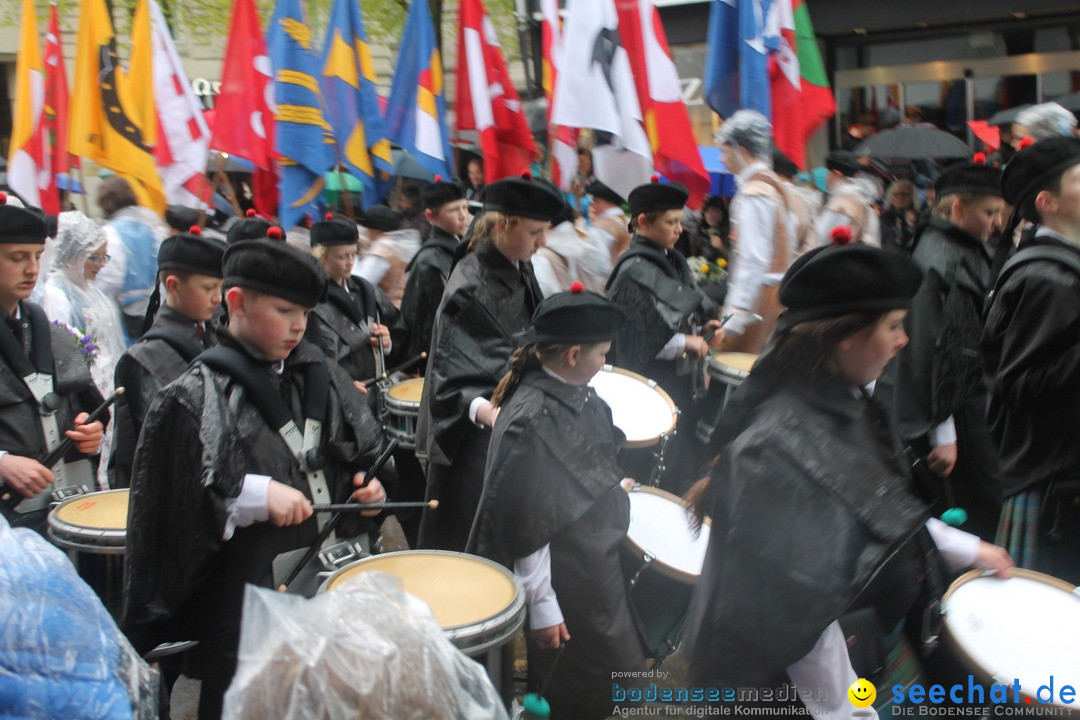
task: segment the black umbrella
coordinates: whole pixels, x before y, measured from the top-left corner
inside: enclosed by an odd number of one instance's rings
[[[934,158],[961,158],[968,157],[973,153],[968,145],[951,134],[929,126],[903,126],[881,132],[862,142],[854,149],[857,155],[881,158],[906,158],[911,159]]]
[[[994,114],[988,121],[988,125],[993,126],[1005,126],[1010,125],[1015,122],[1016,116],[1033,105],[1029,103],[1014,107],[1002,110]]]
[[[393,174],[398,177],[415,179],[430,182],[434,182],[434,175],[422,166],[419,162],[413,155],[402,149],[393,149],[392,156],[394,167]]]
[[[1076,92],[1064,95],[1063,95],[1055,99],[1054,101],[1066,109],[1074,113],[1080,113],[1080,92]]]

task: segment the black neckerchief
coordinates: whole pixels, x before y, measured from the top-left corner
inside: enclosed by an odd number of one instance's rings
[[[432,230],[428,238],[422,245],[420,249],[406,267],[407,272],[412,270],[422,253],[430,249],[445,252],[452,259],[461,244],[458,238],[436,226],[432,226]]]
[[[52,353],[49,321],[42,309],[35,304],[19,302],[22,316],[28,320],[31,332],[31,356],[27,357],[22,345],[5,322],[0,322],[0,352],[9,366],[21,379],[36,373],[54,375],[54,361]]]
[[[668,251],[644,237],[635,235],[631,246],[618,260],[609,277],[605,288],[609,290],[623,263],[633,258],[640,257],[649,261],[661,269],[666,275],[680,283],[688,285],[692,284],[692,279],[686,259],[675,249]]]
[[[356,298],[345,289],[332,280],[328,285],[327,300],[335,306],[355,324],[360,326],[363,322],[364,314],[360,305],[360,299]]]

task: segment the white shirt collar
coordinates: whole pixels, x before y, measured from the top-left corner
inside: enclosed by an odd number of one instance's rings
[[[564,384],[569,384],[567,380],[557,373],[549,369],[547,366],[541,365],[543,371],[548,375],[553,378],[558,380]]]
[[[737,185],[740,187],[747,183],[755,175],[761,172],[766,172],[770,170],[768,164],[762,160],[755,160],[744,168],[737,176]]]
[[[1041,226],[1036,230],[1035,237],[1048,237],[1062,241],[1070,245],[1076,245],[1080,243],[1071,239],[1066,235],[1051,228],[1045,226]]]

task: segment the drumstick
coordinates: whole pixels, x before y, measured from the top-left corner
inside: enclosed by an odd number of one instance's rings
[[[68,453],[76,442],[66,435],[55,448],[47,454],[39,463],[43,466],[50,469]],[[125,387],[118,387],[111,396],[89,414],[83,425],[88,425],[98,420],[125,392]],[[0,498],[4,503],[12,503],[13,495],[6,487]],[[16,505],[23,499],[20,495],[14,505]]]
[[[382,379],[386,379],[394,373],[402,371],[427,358],[427,352],[422,352],[394,368],[387,371],[380,376],[363,381],[362,385],[366,388],[370,388]]]
[[[333,531],[340,517],[340,510],[329,519],[321,531],[300,560],[290,572],[285,581],[277,588],[281,592],[285,592],[301,571],[318,551],[322,544]],[[381,454],[375,459],[365,475],[364,485],[383,467],[399,444],[397,439],[391,439]],[[351,495],[349,500],[346,504],[351,504]]]
[[[436,509],[440,502],[434,499],[429,501],[372,503],[336,503],[312,504],[311,508],[315,512],[341,512],[360,511],[378,509]]]

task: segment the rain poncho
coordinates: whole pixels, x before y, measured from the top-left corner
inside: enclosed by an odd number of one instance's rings
[[[224,719],[273,718],[288,720],[391,718],[398,720],[498,720],[506,718],[505,710],[482,665],[464,656],[446,637],[425,602],[401,590],[399,579],[381,572],[364,572],[311,599],[247,585],[237,672],[225,698]]]
[[[113,368],[126,348],[121,321],[116,305],[89,279],[85,278],[85,261],[106,242],[106,235],[95,222],[79,211],[60,213],[56,248],[48,272],[42,305],[50,320],[65,324],[81,335],[90,335],[93,343],[83,343],[92,358],[91,374],[102,395],[109,396],[113,389]]]
[[[0,517],[0,556],[6,558],[0,567],[0,660],[0,713],[6,718],[62,718],[76,720],[137,718],[147,720],[157,717],[158,677],[134,652],[92,589],[79,578],[67,557],[39,534],[27,529],[13,529]]]

